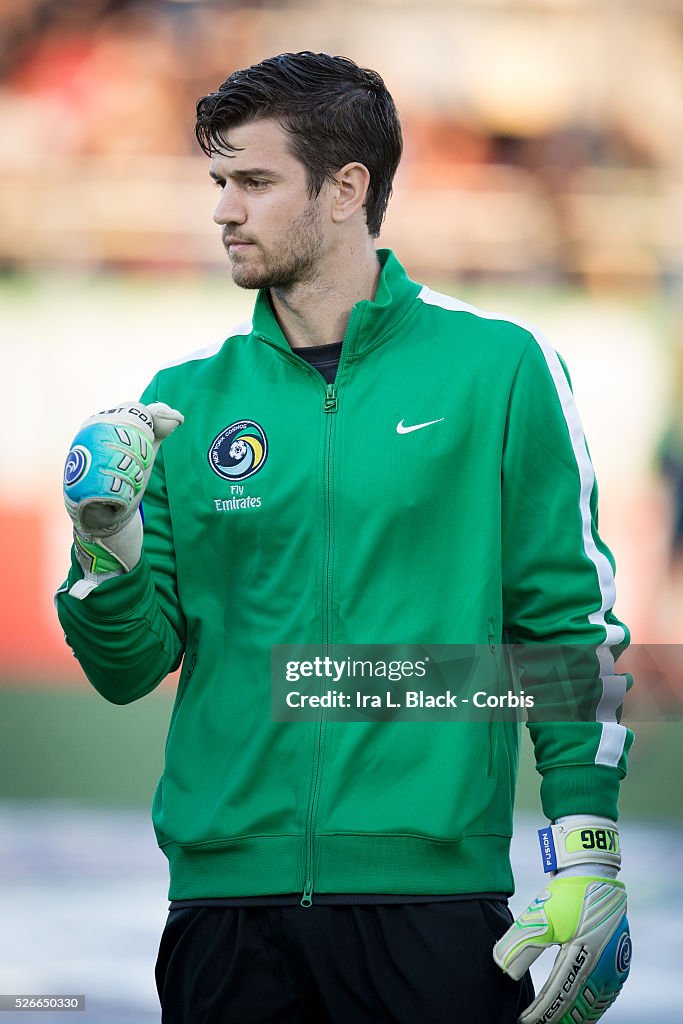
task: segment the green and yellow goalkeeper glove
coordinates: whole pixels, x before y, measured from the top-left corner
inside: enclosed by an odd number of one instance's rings
[[[534,1001],[518,1018],[519,1024],[585,1024],[597,1021],[615,1000],[628,976],[631,957],[631,943],[626,912],[625,886],[615,878],[621,862],[618,831],[614,822],[593,816],[574,815],[563,819],[539,832],[545,870],[554,872],[554,877],[494,946],[493,957],[500,967],[514,979],[519,980],[543,951],[553,945],[560,945],[560,949],[549,977]]]

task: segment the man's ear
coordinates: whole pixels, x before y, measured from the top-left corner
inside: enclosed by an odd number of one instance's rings
[[[334,222],[340,224],[347,221],[363,207],[366,199],[370,181],[370,174],[366,166],[357,162],[353,162],[346,165],[337,172],[332,192],[332,218]]]

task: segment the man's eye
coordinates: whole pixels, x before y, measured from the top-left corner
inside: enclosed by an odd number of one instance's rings
[[[215,187],[222,189],[224,188],[226,183],[225,180],[219,179],[212,179]]]
[[[247,179],[247,185],[254,190],[258,191],[262,190],[267,186],[268,182],[263,180],[257,179]]]

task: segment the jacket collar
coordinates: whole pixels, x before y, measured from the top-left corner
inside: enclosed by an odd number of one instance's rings
[[[374,300],[363,300],[353,306],[343,342],[349,355],[360,356],[386,340],[394,333],[405,318],[417,309],[417,298],[422,286],[411,280],[391,249],[378,249],[377,254],[382,270]],[[273,312],[267,290],[260,290],[257,296],[253,319],[253,336],[290,352],[290,347]]]

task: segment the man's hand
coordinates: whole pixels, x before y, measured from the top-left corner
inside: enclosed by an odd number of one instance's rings
[[[159,445],[183,420],[182,414],[162,403],[145,406],[139,403],[122,403],[87,419],[77,434],[67,458],[64,473],[64,498],[66,507],[74,525],[74,539],[76,554],[86,576],[71,587],[70,595],[82,599],[104,580],[131,570],[139,561],[142,545],[142,523],[139,507]]]
[[[580,1024],[597,1021],[616,998],[629,973],[631,946],[626,911],[626,896],[623,883],[610,878],[572,876],[555,878],[518,917],[494,948],[494,959],[507,974],[518,981],[544,949],[558,943],[561,948],[549,977],[534,1001],[519,1018],[520,1024]]]
[[[618,830],[614,822],[593,816],[574,815],[538,832],[546,872],[557,872],[547,886],[515,921],[494,947],[493,956],[500,967],[514,979],[519,980],[543,951],[553,945],[560,945],[560,950],[549,977],[534,1001],[518,1018],[519,1024],[580,1024],[597,1021],[617,997],[629,973],[631,954],[631,943],[626,912],[626,895],[624,885],[615,879],[621,860]]]

